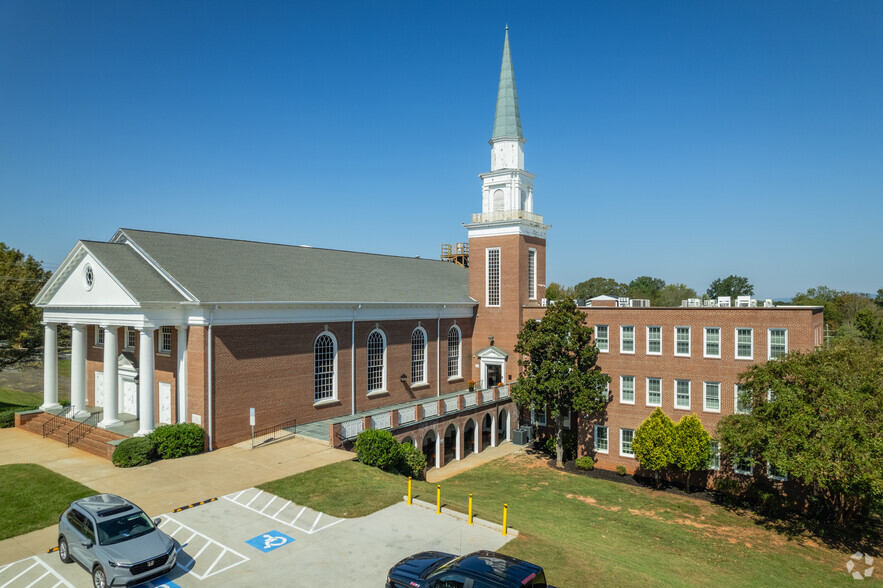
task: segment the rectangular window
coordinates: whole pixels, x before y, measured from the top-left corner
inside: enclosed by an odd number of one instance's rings
[[[95,329],[94,346],[99,347],[104,347],[104,339],[105,333],[103,328],[99,326],[95,326],[94,329]]]
[[[635,381],[634,376],[621,376],[620,381],[620,385],[621,395],[620,402],[624,404],[635,404]]]
[[[661,388],[661,378],[647,378],[647,396],[646,400],[647,406],[654,406],[658,407],[661,406],[662,397]]]
[[[783,481],[787,481],[787,473],[771,463],[767,462],[767,474],[769,479],[785,482]]]
[[[710,452],[709,469],[716,470],[720,470],[721,465],[720,446],[718,440],[710,440]]]
[[[536,249],[532,248],[528,250],[528,297],[531,301],[536,299]]]
[[[634,353],[635,345],[635,339],[634,326],[620,326],[620,349],[621,353]]]
[[[634,453],[632,445],[634,434],[634,430],[630,429],[620,429],[620,455],[623,456],[634,457]]]
[[[736,474],[745,475],[749,476],[753,475],[753,463],[750,452],[747,456],[742,456],[736,455],[734,461],[734,470]]]
[[[676,339],[675,356],[690,356],[690,327],[675,327],[675,335]]]
[[[170,354],[172,345],[172,326],[163,326],[160,330],[160,335],[158,345],[158,353],[165,354]]]
[[[706,327],[704,330],[704,356],[711,358],[721,358],[720,337],[720,327]]]
[[[486,251],[487,278],[486,289],[486,306],[500,306],[500,248],[488,248]]]
[[[710,412],[720,412],[720,382],[704,382],[704,410]]]
[[[736,359],[753,359],[753,329],[749,328],[736,328]]]
[[[134,349],[136,345],[137,335],[137,330],[131,327],[126,327],[126,340],[125,347],[128,349]]]
[[[675,380],[675,400],[674,407],[677,409],[684,409],[689,410],[691,406],[690,391],[690,380]]]
[[[535,421],[538,426],[546,426],[547,422],[546,417],[546,408],[544,407],[535,411]]]
[[[743,395],[740,384],[735,384],[735,400],[734,405],[736,414],[749,414],[751,411],[751,402],[747,395]]]
[[[608,325],[595,325],[595,342],[597,347],[600,352],[609,352],[609,329]]]
[[[594,429],[595,433],[594,437],[595,443],[595,452],[608,453],[608,427],[599,425],[595,425]]]
[[[771,360],[775,359],[787,353],[787,329],[768,329],[768,359]]]
[[[662,330],[660,326],[647,326],[647,354],[661,355],[661,332]]]

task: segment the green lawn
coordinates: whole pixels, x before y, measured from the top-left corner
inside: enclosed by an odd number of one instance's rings
[[[27,407],[38,406],[42,403],[43,399],[41,395],[5,388],[0,388],[0,410],[22,406]]]
[[[509,525],[521,533],[501,551],[543,565],[551,582],[564,588],[598,584],[621,585],[655,585],[796,586],[854,582],[844,571],[850,553],[833,551],[809,539],[798,541],[765,529],[748,514],[736,512],[683,495],[675,495],[554,471],[532,456],[507,457],[463,473],[442,483],[442,502],[445,507],[465,512],[469,492],[474,495],[475,517],[502,523],[502,503],[509,503]],[[266,490],[303,505],[337,516],[360,516],[397,502],[407,491],[407,480],[354,462],[342,462],[260,486]],[[425,501],[435,503],[435,485],[415,481],[415,495]]]
[[[15,536],[56,524],[59,516],[72,500],[96,494],[93,490],[83,485],[35,464],[13,464],[0,466],[0,540]]]
[[[71,359],[63,359],[58,361],[58,374],[61,376],[65,376],[70,378],[71,374]]]

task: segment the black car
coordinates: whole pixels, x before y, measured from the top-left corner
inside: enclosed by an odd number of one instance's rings
[[[418,553],[399,562],[390,569],[385,588],[555,588],[547,585],[542,567],[525,561],[490,551],[479,551],[458,557],[452,554],[432,551]]]

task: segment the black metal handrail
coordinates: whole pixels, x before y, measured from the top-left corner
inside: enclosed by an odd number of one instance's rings
[[[73,405],[68,405],[70,406],[64,407],[62,411],[51,418],[42,425],[42,435],[44,438],[59,428],[64,425],[64,423],[68,418],[73,409]]]
[[[97,424],[102,414],[101,412],[96,412],[91,414],[88,418],[81,422],[67,434],[67,442],[68,448],[90,432]]]
[[[267,439],[267,441],[275,440],[276,439],[275,435],[281,431],[284,431],[289,434],[296,434],[296,429],[297,419],[292,419],[278,424],[255,431],[252,437],[252,448],[256,447],[255,440],[261,437],[273,435],[272,439]]]

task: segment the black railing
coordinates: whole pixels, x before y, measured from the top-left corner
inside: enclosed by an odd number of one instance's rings
[[[51,418],[42,425],[42,435],[44,438],[59,428],[63,426],[73,409],[73,406],[68,406],[63,408],[63,410]]]
[[[97,425],[102,414],[101,412],[97,412],[91,414],[88,418],[81,422],[67,434],[67,445],[69,447],[86,435]]]
[[[296,419],[292,419],[273,426],[261,429],[254,432],[252,436],[252,448],[261,445],[282,439],[292,435],[296,434]]]

